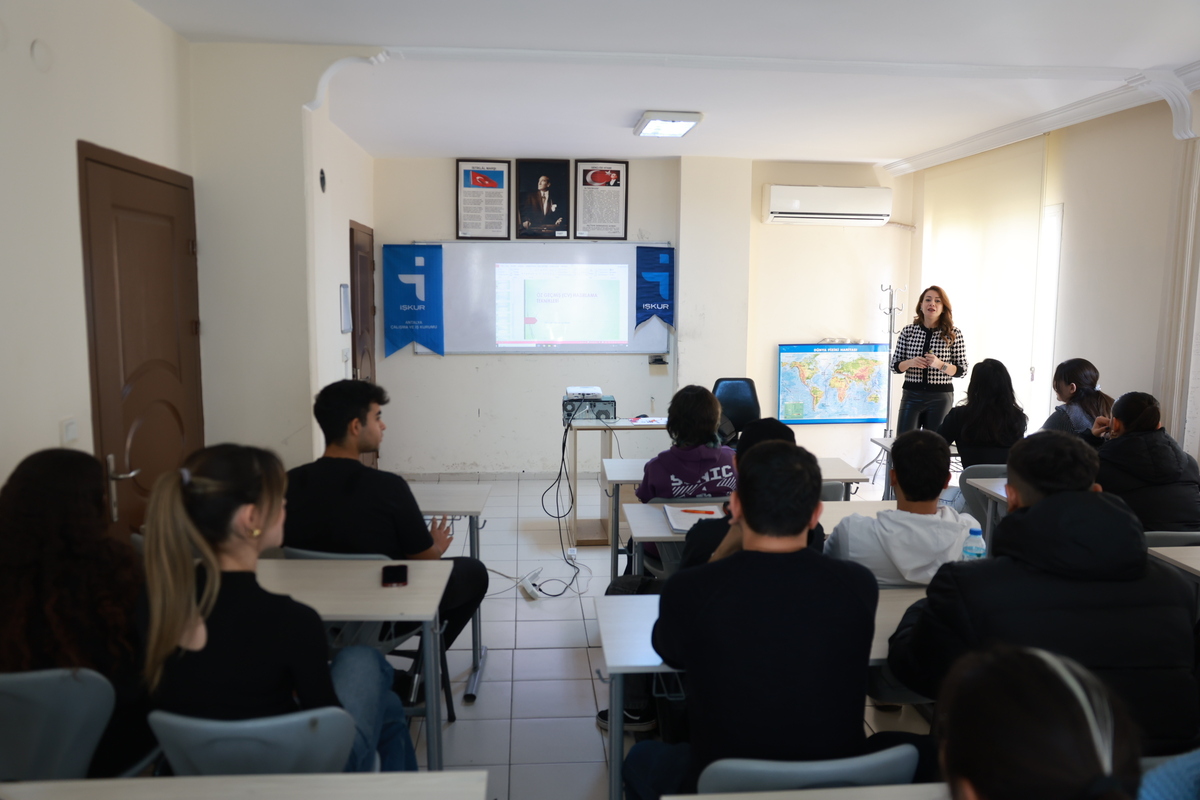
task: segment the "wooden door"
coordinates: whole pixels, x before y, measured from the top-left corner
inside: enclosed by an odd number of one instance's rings
[[[95,452],[107,468],[112,534],[125,539],[143,523],[147,498],[159,474],[179,467],[187,455],[204,445],[194,204],[191,177],[80,141],[78,146],[85,286],[88,318]]]
[[[350,221],[350,283],[352,314],[352,353],[353,375],[357,379],[374,383],[376,379],[375,362],[375,297],[373,230],[356,222]],[[361,454],[361,461],[369,467],[378,467],[378,452]]]

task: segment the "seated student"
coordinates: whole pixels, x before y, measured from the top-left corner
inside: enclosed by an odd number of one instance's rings
[[[401,700],[391,691],[393,671],[379,651],[360,646],[344,648],[329,664],[326,634],[316,611],[287,597],[266,592],[257,582],[255,572],[261,551],[283,544],[286,475],[276,454],[256,448],[225,444],[199,450],[186,460],[183,468],[161,475],[152,491],[147,514],[146,554],[150,620],[145,673],[155,707],[187,716],[232,720],[268,717],[324,706],[344,706],[355,720],[356,736],[345,771],[371,771],[378,753],[383,771],[417,770],[416,758]]]
[[[636,490],[636,496],[644,503],[656,498],[719,497],[729,495],[736,486],[733,468],[734,450],[720,444],[717,432],[720,422],[721,409],[719,401],[709,390],[701,386],[689,385],[676,392],[668,408],[667,431],[672,440],[672,447],[649,459],[645,466],[643,480]]]
[[[0,672],[18,672],[58,668],[89,668],[107,677],[116,691],[114,712],[91,761],[88,777],[110,777],[122,773],[154,748],[156,742],[145,718],[150,710],[142,678],[144,647],[135,612],[143,584],[141,565],[132,547],[107,535],[108,522],[103,467],[93,456],[76,450],[52,449],[31,454],[18,465],[0,491]]]
[[[1121,701],[1094,675],[1074,661],[1043,650],[1000,645],[959,658],[945,681],[937,706],[936,730],[940,745],[943,774],[954,800],[1059,800],[1070,798],[1093,800],[1129,800],[1137,795],[1140,773],[1137,729]]]
[[[731,525],[732,519],[727,502],[722,519],[708,519],[698,522],[687,532],[681,562],[681,568],[691,567],[727,556],[740,549],[741,539],[741,525]],[[736,453],[744,454],[752,447],[761,442],[779,440],[795,444],[795,433],[791,427],[774,418],[765,418],[749,422],[741,432],[738,440]],[[808,547],[818,552],[822,550],[825,538],[823,527],[819,524],[809,533]],[[735,475],[737,464],[737,454],[734,461]]]
[[[944,564],[930,582],[926,598],[911,606],[891,639],[888,664],[898,681],[919,693],[933,698],[954,660],[963,653],[992,641],[1043,648],[1072,658],[1091,669],[1125,700],[1143,733],[1148,754],[1175,753],[1195,746],[1200,735],[1200,692],[1196,672],[1196,600],[1190,587],[1167,565],[1148,556],[1141,524],[1120,497],[1100,492],[1095,477],[1100,463],[1094,450],[1076,436],[1054,431],[1036,433],[1013,446],[1008,463],[1008,514],[993,531],[992,558]]]
[[[1084,434],[1084,439],[1098,448],[1100,464],[1097,480],[1105,491],[1119,496],[1133,509],[1146,531],[1200,531],[1200,469],[1195,458],[1181,448],[1162,426],[1159,402],[1151,395],[1141,392],[1123,394],[1113,405],[1111,419],[1100,415],[1096,418],[1091,432]]]
[[[1056,368],[1052,381],[1054,392],[1063,405],[1058,406],[1042,426],[1042,430],[1056,430],[1077,434],[1081,434],[1091,430],[1094,420],[1098,416],[1110,416],[1113,399],[1100,390],[1098,370],[1091,362],[1081,358],[1073,358],[1060,363]]]
[[[652,645],[668,665],[684,670],[691,743],[670,745],[655,740],[637,743],[626,759],[626,797],[639,800],[695,791],[697,778],[706,765],[721,758],[820,759],[860,754],[867,749],[862,720],[878,588],[871,574],[858,564],[824,558],[806,548],[807,536],[820,518],[821,475],[816,459],[804,449],[778,440],[753,446],[740,460],[739,484],[730,501],[734,519],[743,525],[743,550],[725,559],[676,573],[664,586]],[[823,613],[800,613],[818,607]]]
[[[896,493],[897,508],[880,511],[876,516],[850,515],[837,524],[825,543],[826,556],[857,562],[871,570],[881,586],[927,585],[941,564],[961,560],[963,545],[971,529],[982,527],[973,517],[937,503],[950,478],[950,451],[946,440],[929,430],[913,430],[896,437],[891,453],[893,466],[888,478]]]
[[[315,399],[314,414],[327,442],[323,456],[315,462],[289,470],[287,496],[289,510],[285,534],[289,546],[324,552],[382,554],[394,559],[440,559],[450,546],[452,534],[445,518],[428,527],[405,479],[394,473],[367,467],[360,462],[360,455],[377,451],[387,426],[383,423],[381,407],[390,401],[383,388],[365,381],[343,380],[324,387]],[[482,562],[472,558],[455,556],[451,576],[439,606],[440,620],[445,623],[444,644],[448,649],[469,622],[488,590],[488,573]]]
[[[1016,399],[1009,374],[1004,364],[994,359],[985,359],[974,366],[965,403],[951,409],[937,431],[949,444],[956,444],[964,468],[980,464],[1005,464],[1010,447],[1025,436],[1027,418]]]

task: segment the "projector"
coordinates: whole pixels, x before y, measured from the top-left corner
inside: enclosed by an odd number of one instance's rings
[[[602,389],[598,386],[568,386],[566,389],[566,398],[574,400],[579,400],[583,399],[590,400],[600,400],[602,397]]]
[[[569,393],[563,397],[563,423],[565,427],[572,421],[597,419],[613,421],[617,418],[614,396],[608,395],[601,396],[595,399],[586,399],[572,398]]]

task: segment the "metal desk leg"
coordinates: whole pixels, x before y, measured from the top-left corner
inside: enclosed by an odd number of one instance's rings
[[[643,547],[641,542],[634,541],[631,537],[630,541],[633,561],[632,575],[640,576],[644,574],[643,555]]]
[[[619,503],[621,484],[613,483],[612,488],[612,497],[610,503],[610,513],[611,517],[610,526],[611,544],[610,567],[610,578],[618,577],[618,555],[620,547],[619,528],[619,518],[620,510]]]
[[[623,674],[610,674],[609,679],[610,694],[609,717],[609,800],[622,800],[623,796],[622,769],[623,765],[623,718],[624,714],[623,709]]]
[[[985,530],[984,531],[988,546],[990,550],[990,544],[995,515],[995,511],[998,501],[989,497],[986,508]]]
[[[848,482],[844,482],[843,485],[844,488],[843,493],[843,500],[847,501],[851,500],[851,484]]]
[[[886,501],[895,499],[894,489],[891,487],[890,477],[893,465],[890,448],[887,452],[887,459],[886,463],[887,475],[885,475],[885,487],[883,492],[882,499]]]
[[[422,639],[426,646],[422,649],[424,653],[426,723],[427,757],[428,771],[440,771],[444,768],[441,748],[442,742],[441,697],[442,686],[441,675],[441,646],[439,630],[440,624],[436,616],[432,622],[422,622]]]
[[[475,701],[487,655],[487,648],[481,645],[481,611],[477,608],[473,615],[472,622],[472,670],[463,697],[464,702],[471,703]],[[472,515],[469,519],[469,547],[471,557],[476,559],[480,558],[479,525],[479,516]]]

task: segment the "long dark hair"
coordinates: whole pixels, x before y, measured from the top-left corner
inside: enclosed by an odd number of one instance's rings
[[[19,671],[55,667],[104,669],[108,665],[93,663],[97,653],[80,647],[80,639],[105,643],[112,664],[132,656],[131,621],[143,577],[133,548],[106,535],[104,470],[95,458],[77,450],[53,449],[37,452],[21,461],[0,491],[0,671]]]
[[[277,455],[264,449],[223,443],[200,450],[188,457],[182,468],[159,476],[151,495],[147,512],[146,560],[150,616],[145,675],[151,692],[158,686],[166,659],[174,652],[186,631],[211,613],[221,586],[217,551],[233,534],[231,524],[238,509],[247,504],[258,506],[267,520],[276,520],[283,507],[287,476]],[[194,558],[197,552],[206,576],[203,593],[197,600]]]
[[[1002,362],[988,358],[974,365],[967,391],[962,428],[963,438],[971,442],[992,443],[998,446],[1010,446],[1023,437],[1027,427],[1027,417],[1016,399],[1009,373]]]
[[[1059,393],[1073,383],[1077,389],[1068,402],[1078,406],[1093,419],[1097,416],[1110,416],[1114,399],[1098,389],[1099,375],[1097,368],[1088,360],[1081,358],[1072,358],[1059,363],[1055,370],[1052,383],[1054,390]]]
[[[1085,797],[1094,800],[1123,800],[1136,796],[1140,781],[1139,744],[1136,727],[1119,698],[1113,696],[1099,679],[1072,660],[1040,650],[999,645],[985,651],[969,653],[958,660],[943,683],[937,705],[937,734],[941,748],[943,772],[953,791],[962,779],[970,782],[978,795],[989,800],[1056,800]]]
[[[925,295],[932,291],[938,293],[942,301],[943,309],[936,324],[942,338],[949,344],[953,344],[956,338],[954,328],[952,306],[949,298],[944,289],[936,285],[931,285],[921,292],[917,300],[914,324],[924,325],[924,318],[921,304]]]
[[[1126,432],[1146,432],[1158,430],[1161,420],[1161,411],[1159,403],[1156,398],[1146,392],[1130,392],[1120,396],[1112,405],[1112,416],[1121,421]]]

